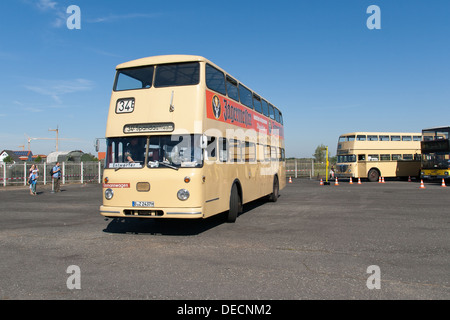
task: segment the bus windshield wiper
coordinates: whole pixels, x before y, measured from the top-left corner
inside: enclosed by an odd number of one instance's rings
[[[161,164],[165,166],[173,169],[178,171],[179,169],[179,168],[169,164],[170,163],[163,162],[159,162],[160,166]]]

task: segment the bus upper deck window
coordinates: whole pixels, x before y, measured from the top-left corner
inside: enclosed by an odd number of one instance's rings
[[[366,141],[366,135],[357,135],[357,141]]]
[[[237,85],[237,81],[232,78],[228,76],[226,76],[226,86],[228,97],[235,100],[235,101],[239,101],[239,93]]]
[[[269,116],[269,106],[267,102],[268,101],[262,100],[262,111],[265,116]]]
[[[226,94],[225,77],[224,73],[208,64],[206,64],[206,84],[208,88],[220,93],[224,95]]]
[[[274,108],[274,114],[275,112],[274,116],[275,114],[275,119],[278,123],[280,122],[279,113],[278,109]]]
[[[274,108],[273,105],[269,104],[269,115],[271,119],[275,120]]]
[[[378,136],[376,135],[368,135],[367,138],[368,141],[378,141]]]
[[[252,109],[253,109],[253,107],[252,96],[253,96],[251,91],[245,87],[243,85],[239,84],[239,90],[240,102],[244,105]]]
[[[114,91],[119,91],[140,89],[149,88],[152,86],[153,75],[154,71],[154,66],[144,66],[146,67],[131,68],[118,70],[114,86]]]
[[[257,112],[262,113],[262,111],[261,98],[255,94],[253,94],[253,103],[254,107]]]
[[[165,64],[156,66],[155,82],[154,84],[155,88],[163,87],[195,85],[199,83],[200,78],[199,73],[200,66],[198,62],[190,62],[186,63]]]

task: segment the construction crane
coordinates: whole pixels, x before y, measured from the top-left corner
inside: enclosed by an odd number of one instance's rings
[[[55,140],[55,138],[40,138],[30,137],[25,133],[26,138],[27,136],[28,147],[28,151],[31,151],[30,144],[32,140]],[[59,140],[77,140],[75,139],[63,138],[59,138],[58,133],[59,135],[59,132],[58,125],[56,129],[49,129],[49,131],[55,131],[56,133],[56,151],[58,151],[58,144]]]
[[[56,129],[50,129],[47,131],[55,131],[56,133],[56,151],[58,151],[58,139],[59,141],[58,136],[59,132],[58,125]]]

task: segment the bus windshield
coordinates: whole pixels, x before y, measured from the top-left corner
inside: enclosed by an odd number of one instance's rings
[[[338,158],[337,162],[340,163],[352,162],[356,162],[356,156],[354,155],[339,155]]]
[[[169,163],[169,165],[177,168],[182,167],[201,167],[203,163],[202,151],[200,143],[201,139],[201,135],[173,135],[169,136],[150,136],[147,166],[150,168],[157,168]]]
[[[107,139],[107,156],[105,168],[110,169],[133,168],[142,168],[146,166],[149,168],[170,168],[177,169],[181,167],[202,167],[203,163],[202,151],[200,143],[201,139],[201,135],[165,135],[163,136],[147,136],[119,138],[111,138]]]
[[[191,63],[183,63],[165,64],[153,66],[146,66],[133,68],[121,69],[117,71],[115,84],[114,85],[114,91],[134,90],[139,89],[145,89],[153,87],[158,88],[164,87],[179,86],[195,85],[199,83],[200,73],[200,66],[198,62],[193,62]]]
[[[435,153],[431,153],[423,154],[422,157],[422,168],[425,169],[446,169],[450,167],[450,158],[449,153],[437,152]]]

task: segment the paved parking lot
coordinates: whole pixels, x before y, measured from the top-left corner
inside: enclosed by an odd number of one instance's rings
[[[450,188],[441,188],[439,183],[426,183],[426,189],[420,189],[417,182],[388,181],[384,184],[368,183],[348,185],[348,181],[340,181],[340,186],[320,186],[317,181],[295,180],[282,191],[278,203],[254,202],[245,206],[244,211],[234,224],[223,223],[221,216],[199,221],[137,220],[106,219],[97,213],[102,200],[100,185],[66,185],[60,194],[51,194],[48,188],[38,186],[38,196],[30,196],[26,188],[0,190],[0,299],[450,299],[450,233],[449,226]],[[79,267],[81,289],[69,289],[67,268],[74,265]],[[371,265],[379,268],[380,289],[368,289],[368,282],[374,284],[376,272],[367,270]]]

